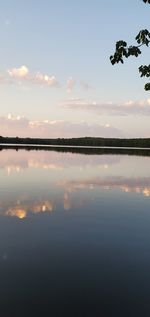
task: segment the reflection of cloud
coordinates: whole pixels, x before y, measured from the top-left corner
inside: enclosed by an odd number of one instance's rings
[[[42,213],[47,212],[52,212],[54,209],[54,203],[49,200],[46,200],[42,201],[34,201],[31,203],[26,203],[28,202],[22,203],[16,203],[16,205],[10,207],[3,213],[7,216],[16,217],[22,219],[27,217],[29,213],[34,214]]]
[[[138,193],[142,194],[147,197],[150,196],[150,177],[133,178],[115,177],[107,177],[103,179],[103,178],[96,177],[88,180],[81,180],[63,181],[59,183],[59,186],[63,187],[66,191],[71,192],[79,190],[92,189],[96,187],[98,187],[102,188],[106,190],[118,189],[122,191],[127,193],[131,192]]]
[[[26,151],[19,151],[16,153],[17,152],[13,150],[9,150],[9,155],[7,149],[6,151],[1,151],[0,154],[0,169],[5,169],[8,175],[9,175],[13,172],[17,172],[18,173],[22,171],[27,169],[29,167],[28,160],[28,154],[30,154]]]
[[[147,197],[150,196],[150,186],[149,188],[145,187],[147,188],[144,188],[142,192],[143,192],[143,195]]]
[[[53,121],[48,120],[38,121],[31,121],[24,117],[19,116],[15,117],[10,114],[9,113],[8,117],[0,117],[1,135],[6,136],[34,137],[47,138],[54,138],[65,137],[63,138],[76,137],[93,136],[102,137],[100,136],[109,137],[119,137],[123,135],[120,130],[114,127],[107,124],[106,125],[96,124],[89,124],[85,122],[73,123],[61,120]]]
[[[26,209],[21,206],[16,206],[12,208],[11,208],[6,211],[6,215],[8,216],[12,216],[12,217],[14,216],[20,219],[22,219],[26,217],[27,213]]]
[[[71,209],[71,202],[70,198],[69,193],[64,193],[64,209],[67,210]]]
[[[138,101],[132,101],[132,100],[122,103],[117,103],[109,102],[105,103],[93,101],[94,100],[89,100],[78,98],[71,98],[61,103],[60,105],[66,108],[76,110],[88,110],[96,112],[100,114],[118,115],[120,116],[129,115],[129,114],[133,115],[137,114],[146,115],[150,115],[150,99]]]
[[[14,171],[18,173],[21,172],[22,168],[18,165],[8,165],[6,168],[7,174],[9,175]]]
[[[101,167],[107,169],[108,167],[119,163],[121,159],[119,155],[92,155],[94,156],[78,154],[76,155],[72,153],[58,153],[54,151],[31,151],[19,150],[17,153],[13,150],[9,150],[9,156],[7,150],[4,151],[1,151],[0,156],[0,169],[5,169],[9,175],[13,172],[20,172],[29,168],[39,168],[53,170],[61,170],[70,167],[75,166],[79,168],[89,169],[89,166],[100,168]]]
[[[50,163],[44,162],[46,163],[38,161],[37,159],[33,160],[34,159],[29,159],[28,164],[29,169],[30,167],[33,168],[31,167],[36,168],[41,168],[46,169],[59,170],[63,168],[62,166],[58,164]]]
[[[47,198],[43,199],[34,199],[26,195],[20,197],[13,202],[5,201],[4,204],[1,201],[0,208],[0,214],[5,216],[16,217],[20,219],[24,219],[30,215],[34,215],[42,213],[51,213],[55,210],[57,210],[57,206],[62,205],[64,210],[68,211],[73,208],[80,208],[84,205],[89,203],[92,198],[93,200],[93,191],[96,187],[107,191],[115,189],[120,190],[125,194],[130,193],[135,193],[144,195],[146,197],[150,197],[150,177],[129,178],[121,177],[115,177],[105,177],[103,178],[97,177],[89,179],[77,180],[76,179],[71,181],[67,180],[63,181],[58,181],[60,182],[56,185],[64,190],[59,194],[59,190],[56,198],[55,196],[51,199]],[[82,195],[75,194],[79,191]],[[88,195],[86,194],[88,191]]]
[[[35,214],[48,211],[51,212],[54,210],[54,205],[51,201],[47,200],[46,201],[38,202],[39,203],[35,202],[31,207],[31,209],[34,214]]]
[[[29,197],[17,199],[13,202],[5,202],[4,205],[1,202],[0,209],[0,215],[12,217],[16,217],[20,219],[23,219],[31,215],[43,214],[46,213],[50,214],[55,210],[57,210],[58,205],[60,209],[60,203],[65,211],[69,211],[72,207],[73,205],[76,209],[88,203],[89,199],[84,200],[78,199],[74,201],[72,201],[71,193],[67,192],[65,192],[60,194],[60,196],[57,195],[57,199],[55,196],[54,200],[44,199],[46,200],[39,200],[37,199],[33,200],[32,197]]]

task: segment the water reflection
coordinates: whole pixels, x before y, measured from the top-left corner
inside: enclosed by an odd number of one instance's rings
[[[32,196],[27,200],[22,200],[17,199],[17,201],[11,201],[7,203],[6,202],[2,205],[1,203],[0,210],[0,215],[14,217],[18,217],[16,218],[22,219],[26,218],[26,217],[42,213],[52,214],[50,213],[54,212],[60,205],[63,211],[64,210],[69,211],[72,207],[73,204],[77,209],[82,204],[83,206],[83,202],[81,201],[72,202],[70,193],[66,192],[63,192],[65,193],[57,197],[57,200],[53,201],[47,200],[42,201],[34,200]]]
[[[110,165],[117,164],[120,159],[116,156],[112,156],[104,155],[100,156],[98,155],[90,156],[82,155],[82,161],[81,159],[81,155],[75,155],[72,153],[67,154],[63,152],[57,153],[57,151],[29,151],[21,150],[17,152],[13,150],[3,150],[0,154],[0,168],[6,170],[8,174],[14,171],[18,173],[29,168],[56,169],[61,169],[66,168],[71,166],[75,166],[87,168],[91,165],[102,166],[106,168]]]
[[[149,167],[150,157],[135,157],[103,154],[103,155],[86,156],[82,154],[64,153],[59,153],[55,151],[39,152],[22,150],[17,152],[13,150],[6,150],[1,152],[0,159],[1,178],[3,186],[3,190],[0,195],[0,214],[4,216],[16,217],[22,219],[34,215],[42,213],[51,214],[54,210],[56,211],[60,208],[65,211],[81,208],[81,206],[92,205],[95,198],[98,201],[97,195],[101,196],[104,192],[119,191],[125,194],[140,194],[144,197],[150,197],[150,178],[147,174]],[[9,178],[4,177],[9,174]]]
[[[54,209],[54,206],[52,202],[50,201],[45,201],[41,202],[34,202],[26,204],[21,204],[19,201],[15,206],[15,203],[11,206],[6,209],[6,212],[4,209],[4,215],[9,216],[15,216],[21,219],[25,218],[29,213],[35,214],[47,212],[51,213]]]
[[[103,316],[107,317],[150,316],[149,297],[150,273],[150,198],[150,157],[121,155],[117,153],[110,154],[106,153],[87,155],[80,153],[49,151],[20,151],[6,150],[0,152],[0,272],[1,276],[0,291],[0,312],[3,317],[50,316],[81,317],[85,316],[96,317]]]
[[[46,213],[51,214],[57,208],[60,203],[65,211],[70,210],[73,206],[77,208],[83,206],[83,202],[82,198],[77,196],[75,201],[72,201],[75,197],[72,197],[71,194],[80,191],[80,193],[87,191],[94,191],[94,189],[99,188],[108,191],[116,189],[125,193],[134,193],[141,194],[145,197],[150,197],[150,178],[138,179],[126,179],[115,178],[111,179],[93,179],[85,181],[63,181],[58,183],[58,187],[62,187],[64,191],[64,194],[57,192],[57,199],[50,200],[38,201],[34,200],[31,195],[28,200],[22,200],[18,197],[17,201],[12,201],[0,207],[0,214],[6,216],[17,217],[23,219],[33,214]],[[85,203],[84,201],[84,205],[92,201],[92,197],[93,193],[89,193]],[[54,188],[57,190],[57,187]]]
[[[59,185],[69,192],[71,192],[79,190],[90,189],[94,190],[94,188],[101,188],[106,190],[110,190],[117,189],[123,191],[121,192],[130,193],[137,193],[142,194],[147,197],[150,196],[150,177],[140,178],[141,177],[135,178],[111,177],[101,178],[96,177],[96,178],[86,180],[68,181],[64,181],[61,183]]]

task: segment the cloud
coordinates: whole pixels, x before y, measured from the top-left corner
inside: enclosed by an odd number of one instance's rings
[[[47,74],[43,74],[39,72],[38,72],[33,79],[34,79],[36,83],[43,84],[41,85],[45,84],[49,86],[58,86],[58,82],[55,76],[51,75],[53,76],[45,75]]]
[[[76,85],[76,81],[71,77],[67,80],[67,92],[70,93],[72,92]],[[86,82],[84,81],[79,81],[78,83],[82,89],[87,91],[88,90],[92,87]]]
[[[30,127],[32,127],[34,133],[34,131],[39,134],[40,133],[45,137],[67,137],[65,138],[71,137],[92,136],[101,136],[110,137],[115,136],[113,137],[121,136],[121,131],[118,129],[114,127],[108,127],[105,125],[95,124],[91,124],[91,125],[85,122],[76,123],[72,123],[65,121],[59,120],[61,121],[38,121],[30,122]]]
[[[67,80],[67,92],[70,93],[71,93],[74,88],[76,83],[74,79],[71,77]]]
[[[35,137],[52,138],[62,137],[66,138],[73,137],[93,136],[102,137],[100,136],[109,137],[121,137],[122,135],[121,131],[114,127],[106,125],[94,124],[89,124],[85,122],[76,123],[72,123],[67,121],[60,120],[52,121],[48,120],[38,121],[31,121],[24,117],[19,116],[15,117],[10,114],[9,113],[8,117],[0,117],[0,135],[5,136]]]
[[[67,100],[60,103],[62,107],[74,110],[81,110],[92,111],[97,113],[101,115],[108,115],[123,116],[140,114],[141,115],[150,115],[150,99],[138,101],[134,101],[130,100],[126,102],[122,103],[112,103],[114,102],[101,103],[93,100],[89,100],[78,98],[71,98]]]
[[[9,70],[8,69],[8,73],[11,77],[19,79],[17,78],[26,78],[29,73],[29,69],[25,66],[21,66],[20,68],[13,68]]]
[[[28,67],[23,65],[24,66],[22,66],[18,68],[14,68],[10,69],[7,71],[9,75],[11,78],[12,79],[21,81],[25,80],[27,82],[35,84],[45,85],[51,87],[56,87],[59,85],[57,80],[55,76],[53,75],[44,74],[40,72],[36,72],[35,74],[30,73]]]
[[[0,75],[0,83],[10,84],[18,83],[20,84],[24,82],[31,84],[38,84],[42,86],[56,87],[60,86],[59,82],[55,76],[56,75],[52,75],[45,73],[40,72],[42,71],[37,71],[34,73],[30,72],[29,68],[25,65],[23,65],[19,67],[15,67],[7,70],[7,74],[10,75],[6,77]],[[71,93],[75,87],[76,83],[76,81],[71,77],[67,80],[66,84],[66,88],[68,93]],[[87,82],[83,81],[79,81],[78,83],[82,89],[86,90],[90,90],[90,86]]]
[[[22,131],[26,131],[27,128],[28,130],[28,125],[29,123],[27,118],[18,116],[17,117],[13,117],[10,113],[8,116],[9,117],[0,117],[0,135],[5,136],[15,136],[19,135]],[[16,134],[17,132],[17,135]]]
[[[80,82],[81,87],[85,90],[87,90],[91,89],[91,87],[87,82],[83,81]]]

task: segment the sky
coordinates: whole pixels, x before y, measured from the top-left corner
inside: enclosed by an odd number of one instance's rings
[[[128,0],[124,1],[116,0],[111,1],[91,0],[43,0],[4,0],[0,0],[0,37],[1,41],[0,58],[0,135],[7,136],[40,137],[75,137],[86,136],[109,137],[150,137],[150,126],[149,122],[150,110],[150,94],[144,90],[145,79],[141,79],[138,72],[138,67],[142,64],[149,65],[149,48],[143,47],[141,56],[137,58],[133,57],[126,60],[124,64],[112,66],[108,57],[114,53],[116,41],[123,39],[130,44],[136,44],[135,37],[141,29],[149,28],[149,22],[150,6],[145,4],[140,0]]]

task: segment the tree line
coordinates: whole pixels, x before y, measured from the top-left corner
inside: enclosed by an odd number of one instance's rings
[[[49,138],[45,139],[39,138],[30,138],[10,137],[6,137],[0,136],[0,144],[11,144],[34,145],[43,145],[68,146],[90,146],[103,147],[107,146],[112,147],[135,147],[146,148],[150,148],[150,138],[132,138],[128,139],[124,138],[125,139],[119,138],[112,138],[92,137],[68,138]]]

